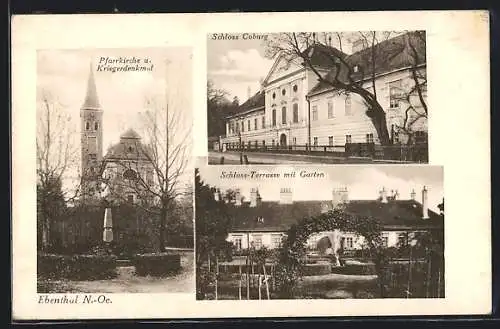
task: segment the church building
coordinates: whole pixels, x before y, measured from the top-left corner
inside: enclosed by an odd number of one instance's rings
[[[103,193],[107,195],[107,199],[119,202],[137,202],[140,198],[148,197],[148,187],[155,185],[153,165],[148,154],[146,145],[142,143],[140,135],[132,129],[128,129],[120,137],[119,142],[109,147],[105,155],[103,155],[103,134],[105,128],[103,124],[103,110],[99,101],[93,69],[91,64],[87,87],[86,97],[80,111],[81,135],[81,193],[83,202],[98,202],[102,199]]]

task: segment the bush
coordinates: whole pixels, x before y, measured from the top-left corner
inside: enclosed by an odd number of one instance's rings
[[[302,271],[302,275],[306,276],[323,275],[330,274],[332,270],[332,268],[330,264],[325,263],[322,263],[318,264],[308,264],[303,267]]]
[[[89,280],[95,280],[108,279],[116,277],[116,257],[111,255],[75,255],[71,256],[67,255],[41,254],[37,258],[37,272],[38,276],[51,279]]]
[[[348,275],[375,275],[376,273],[375,265],[373,264],[345,264],[347,265],[336,267],[332,267],[331,273],[332,271],[332,273]]]
[[[136,274],[140,276],[144,276],[148,275],[155,276],[162,276],[175,273],[181,269],[180,258],[180,254],[160,253],[155,253],[153,254],[148,254],[136,255],[133,259],[133,263],[135,267]]]

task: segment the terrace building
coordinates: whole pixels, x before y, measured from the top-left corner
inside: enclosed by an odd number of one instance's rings
[[[390,247],[396,246],[400,240],[407,237],[409,233],[437,230],[444,230],[444,216],[429,209],[427,197],[427,188],[423,187],[421,194],[421,200],[417,201],[416,192],[412,191],[410,200],[400,200],[398,191],[387,192],[384,187],[379,193],[379,197],[374,200],[350,200],[347,187],[332,190],[332,200],[312,201],[299,201],[293,199],[292,188],[281,188],[279,201],[263,201],[257,189],[251,189],[250,199],[247,203],[242,200],[239,190],[237,190],[233,204],[228,207],[232,225],[227,240],[233,243],[236,249],[259,248],[264,247],[273,249],[280,246],[282,240],[289,228],[303,218],[314,216],[330,211],[341,204],[347,213],[359,216],[367,216],[375,218],[382,225],[382,236],[385,246]],[[364,247],[363,237],[359,236],[352,232],[342,232],[337,230],[332,232],[320,232],[310,237],[307,244],[310,250],[322,251],[321,241],[329,240],[328,244],[333,250],[337,250],[341,247],[345,250],[358,250]],[[216,191],[216,198],[220,200],[224,199],[220,191]]]

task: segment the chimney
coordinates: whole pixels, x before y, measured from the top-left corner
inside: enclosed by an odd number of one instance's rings
[[[235,206],[241,206],[242,204],[242,198],[241,194],[240,189],[236,189],[235,192]]]
[[[217,200],[217,202],[221,200],[221,194],[219,189],[218,188],[214,190],[214,198],[216,202]]]
[[[291,188],[281,188],[280,191],[280,203],[283,204],[291,204],[293,203],[292,196],[292,192]]]
[[[388,202],[387,197],[387,190],[386,192],[385,188],[384,186],[380,192],[380,196],[381,200],[382,203],[386,203]]]
[[[247,99],[250,99],[251,95],[252,97],[251,90],[250,86],[249,85],[247,88]]]
[[[416,198],[416,194],[414,189],[413,188],[410,194],[411,200],[415,200]]]
[[[342,187],[344,188],[339,188],[333,189],[332,196],[332,203],[334,208],[336,208],[338,205],[343,204],[348,202],[348,192],[347,187]]]
[[[425,185],[422,190],[422,212],[423,210],[422,218],[424,219],[428,219],[429,217],[428,210],[428,206],[427,193],[428,191]]]
[[[250,207],[256,207],[260,205],[261,199],[259,192],[257,188],[253,188],[251,189],[250,198]]]

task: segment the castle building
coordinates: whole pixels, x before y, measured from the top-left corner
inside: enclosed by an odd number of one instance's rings
[[[391,144],[404,144],[410,140],[414,143],[427,143],[427,116],[417,114],[424,112],[415,88],[415,80],[412,72],[416,69],[419,77],[425,77],[426,64],[425,57],[425,41],[411,32],[379,43],[376,47],[376,62],[373,66],[370,62],[372,48],[359,49],[348,55],[333,47],[317,43],[306,49],[304,53],[309,59],[308,64],[300,57],[290,61],[282,55],[277,57],[259,91],[242,104],[234,113],[226,117],[226,133],[220,140],[221,151],[243,148],[248,150],[275,147],[291,147],[298,150],[307,145],[311,150],[329,148],[333,151],[343,152],[346,144],[361,143],[381,145],[380,139],[374,125],[366,113],[368,108],[362,97],[350,91],[336,88],[318,79],[317,73],[327,80],[339,77],[337,73],[347,79],[345,70],[353,71],[349,76],[364,89],[372,91],[375,83],[376,97],[385,112],[386,122]],[[336,70],[336,65],[332,63],[332,58],[342,58],[349,67]],[[422,99],[427,100],[425,84],[422,88]],[[407,113],[406,123],[411,123],[411,129],[403,129]],[[415,111],[407,111],[410,101]],[[420,62],[415,65],[414,56],[418,56]]]
[[[104,131],[103,118],[103,110],[99,101],[93,69],[91,64],[85,99],[80,111],[81,137],[81,167],[82,179],[81,184],[82,198],[83,202],[95,202],[101,199],[104,185],[107,192],[107,198],[119,202],[137,202],[141,197],[148,196],[147,189],[155,185],[153,166],[147,151],[147,146],[141,142],[141,137],[133,129],[129,129],[121,135],[118,143],[109,147],[105,156],[103,156],[103,135]]]
[[[235,200],[228,207],[228,212],[233,224],[226,239],[238,249],[259,248],[265,247],[271,249],[279,247],[283,238],[290,227],[301,219],[319,215],[332,210],[341,205],[345,212],[360,217],[371,217],[378,221],[382,229],[382,240],[386,247],[392,247],[396,246],[410,235],[419,232],[426,232],[438,230],[444,230],[444,216],[429,209],[427,189],[424,185],[421,195],[421,200],[417,200],[416,192],[412,191],[409,200],[401,200],[397,190],[388,191],[383,187],[379,192],[379,197],[372,200],[353,200],[349,198],[348,188],[342,187],[333,189],[331,200],[310,201],[294,200],[292,188],[281,188],[279,201],[262,200],[258,189],[251,189],[249,202],[242,200],[241,194],[237,188]],[[329,240],[329,244],[333,250],[337,250],[341,247],[346,250],[358,250],[364,248],[364,238],[352,232],[343,232],[336,230],[331,232],[319,232],[310,236],[307,242],[308,249],[313,251],[320,249],[320,241]],[[220,190],[215,190],[216,200],[224,200]]]

